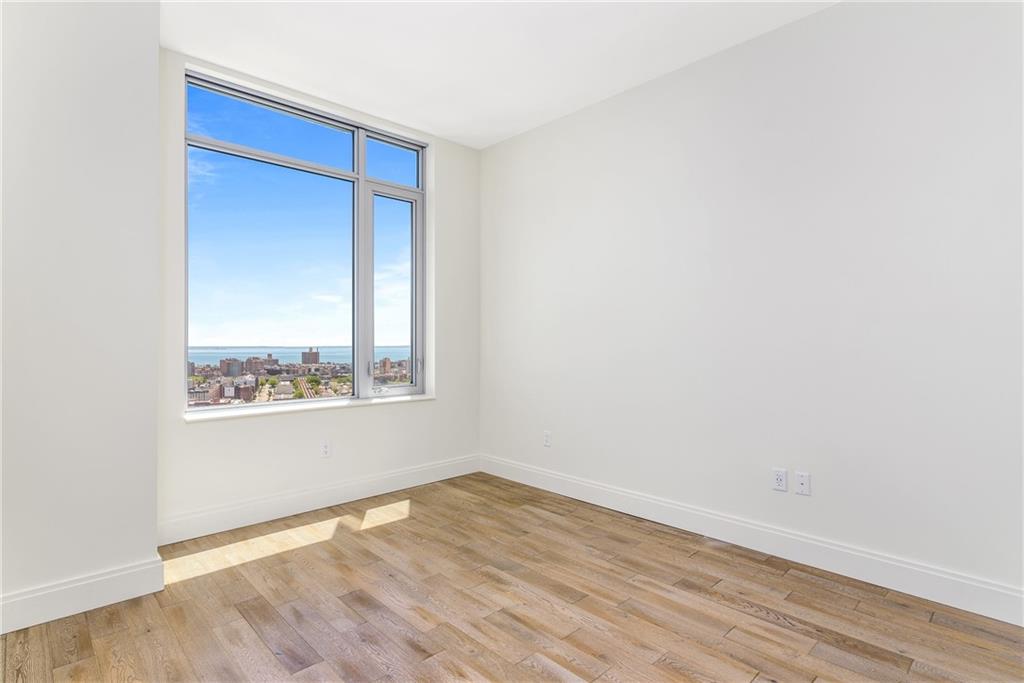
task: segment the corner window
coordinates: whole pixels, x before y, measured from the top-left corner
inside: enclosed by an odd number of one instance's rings
[[[187,408],[226,407],[418,393],[423,389],[422,332],[423,308],[423,229],[422,146],[315,111],[191,74],[186,83],[188,306],[185,382]]]

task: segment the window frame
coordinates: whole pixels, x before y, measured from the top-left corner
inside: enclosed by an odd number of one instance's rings
[[[187,158],[189,148],[207,150],[346,181],[353,182],[352,261],[352,360],[353,388],[350,397],[293,399],[279,403],[276,407],[346,403],[354,400],[425,394],[425,286],[425,160],[428,144],[191,70],[186,68],[183,82],[185,115],[183,146],[185,157],[185,334],[182,390],[186,413],[274,407],[276,402],[188,406],[189,305],[190,301],[188,267],[189,259],[188,198],[189,176]],[[192,85],[349,132],[352,137],[352,171],[190,133],[188,129],[188,89]],[[411,287],[412,303],[410,315],[412,383],[399,385],[374,385],[374,324],[373,199],[376,195],[412,202]],[[366,173],[366,143],[368,137],[417,152],[416,188],[370,177]]]

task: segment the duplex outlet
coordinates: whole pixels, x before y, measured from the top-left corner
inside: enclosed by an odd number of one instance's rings
[[[811,496],[811,476],[808,472],[795,471],[796,481],[795,492],[799,495]]]
[[[544,429],[543,434],[543,446],[546,448],[550,448],[552,445],[552,436],[550,431]]]
[[[322,458],[327,458],[331,457],[332,453],[331,445],[330,440],[324,439],[320,441],[319,448],[319,453]]]
[[[784,492],[788,491],[787,470],[783,468],[773,468],[773,479],[772,486],[773,490]]]

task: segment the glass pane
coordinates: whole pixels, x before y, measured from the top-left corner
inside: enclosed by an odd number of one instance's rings
[[[351,172],[353,166],[353,136],[350,131],[320,123],[194,85],[187,85],[188,98],[187,127],[188,134],[208,137]]]
[[[233,405],[352,395],[352,290],[353,186],[351,182],[191,147],[188,153],[188,405]]]
[[[412,258],[413,248],[413,202],[376,195],[373,198],[374,304],[374,385],[409,384],[413,382],[412,350],[413,332]]]
[[[371,138],[366,138],[366,172],[369,177],[414,187],[418,186],[418,151],[411,149],[391,144]]]

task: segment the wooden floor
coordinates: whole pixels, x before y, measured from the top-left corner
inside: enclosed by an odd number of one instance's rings
[[[164,591],[7,635],[5,645],[5,681],[179,680],[346,681],[465,679],[510,681],[561,680],[637,681],[658,680],[739,681],[885,680],[1019,681],[1024,678],[1022,629],[903,594],[486,475],[476,474],[163,547],[167,584]]]

